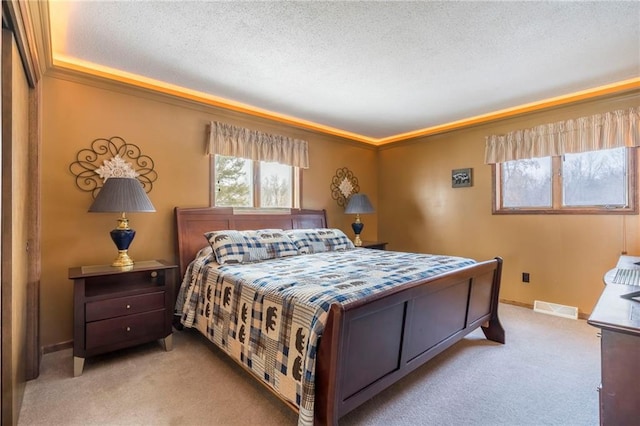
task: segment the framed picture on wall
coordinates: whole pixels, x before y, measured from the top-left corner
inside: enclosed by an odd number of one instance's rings
[[[472,168],[466,168],[462,169],[456,169],[452,170],[452,176],[451,174],[452,184],[452,188],[465,187],[471,187],[473,183],[472,176]]]

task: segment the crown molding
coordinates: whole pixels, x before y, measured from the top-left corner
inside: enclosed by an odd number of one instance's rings
[[[509,118],[528,113],[540,112],[545,110],[576,103],[616,95],[620,95],[640,89],[640,77],[634,78],[585,90],[521,105],[444,124],[401,134],[377,140],[377,145],[383,145],[447,132]]]
[[[3,18],[7,23],[14,35],[30,87],[34,87],[45,73],[50,62],[51,52],[49,35],[48,2],[36,1],[29,1],[7,0],[3,2]]]
[[[375,139],[365,136],[283,114],[278,113],[197,91],[174,85],[149,78],[113,69],[55,56],[53,60],[53,68],[82,74],[103,80],[108,80],[128,86],[132,86],[181,99],[186,100],[262,118],[313,131],[364,143],[375,144]]]
[[[240,126],[253,128],[267,132],[282,132],[282,127],[288,127],[287,135],[306,140],[316,139],[326,142],[345,144],[374,150],[378,148],[371,144],[317,130],[275,120],[268,117],[261,117],[247,114],[243,112],[211,104],[187,97],[161,91],[135,84],[131,84],[55,65],[46,72],[45,77],[67,81],[108,91],[136,97],[188,109],[214,117],[209,119],[214,119],[228,121]]]
[[[245,114],[316,132],[338,137],[375,146],[379,146],[442,133],[487,123],[528,113],[536,112],[574,103],[636,90],[640,88],[640,77],[634,78],[580,91],[500,110],[455,121],[382,138],[375,138],[343,130],[282,114],[185,88],[125,72],[68,59],[53,58],[54,69],[71,71],[95,78],[123,84],[166,95],[176,98]]]

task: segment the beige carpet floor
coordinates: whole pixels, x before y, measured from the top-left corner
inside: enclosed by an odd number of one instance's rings
[[[599,343],[595,329],[581,320],[572,320],[537,313],[525,308],[501,304],[500,317],[506,332],[506,346],[485,340],[480,330],[475,332],[401,381],[341,419],[340,425],[598,425]],[[115,353],[87,359],[83,375],[74,379],[71,349],[48,354],[43,357],[40,377],[27,383],[18,425],[296,425],[298,416],[258,384],[242,369],[194,332],[175,332],[173,352],[164,352],[156,342]]]

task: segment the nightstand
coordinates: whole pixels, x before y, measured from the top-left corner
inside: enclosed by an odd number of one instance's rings
[[[172,328],[174,292],[177,266],[162,260],[136,262],[132,267],[126,269],[107,265],[74,267],[69,269],[69,279],[74,280],[74,377],[83,374],[84,358],[160,339],[165,350],[170,351],[172,347]]]
[[[362,241],[362,243],[361,247],[371,249],[386,250],[386,245],[388,244],[387,242],[375,241]]]

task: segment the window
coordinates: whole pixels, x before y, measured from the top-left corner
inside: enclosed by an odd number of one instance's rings
[[[616,148],[610,149],[571,154],[554,157],[547,157],[510,161],[493,165],[495,173],[494,186],[494,213],[587,213],[591,214],[606,213],[637,213],[636,190],[636,148]]]
[[[505,208],[524,208],[528,207],[549,208],[552,206],[551,163],[551,157],[511,161],[501,164],[501,179],[503,199],[501,204]]]
[[[235,157],[215,155],[211,163],[213,180],[213,205],[221,207],[270,208],[299,208],[300,176],[299,168],[277,163],[257,161]]]

